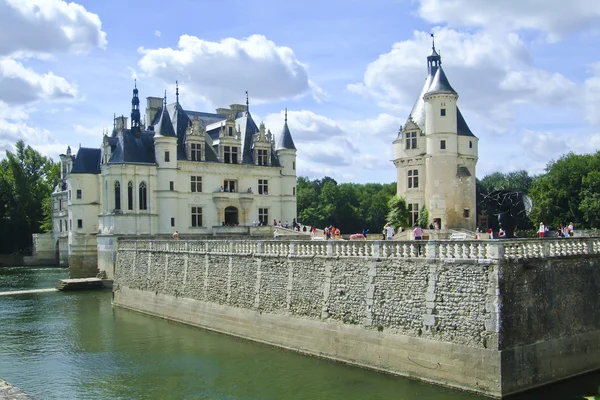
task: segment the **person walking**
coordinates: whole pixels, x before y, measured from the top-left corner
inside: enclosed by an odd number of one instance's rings
[[[278,230],[276,227],[273,232],[273,238],[274,240],[278,240],[279,234]]]
[[[387,223],[385,228],[387,236],[387,240],[392,240],[394,235],[395,231],[394,227],[389,223]]]
[[[413,232],[414,240],[422,240],[423,233],[423,229],[415,223]]]
[[[539,238],[543,238],[545,234],[545,226],[543,222],[540,222],[539,228],[538,230],[538,234]]]
[[[172,237],[173,235],[173,239],[178,240],[179,240],[179,234],[177,230],[173,233]]]

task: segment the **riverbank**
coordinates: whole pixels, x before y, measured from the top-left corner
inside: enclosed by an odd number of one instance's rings
[[[0,399],[5,400],[19,400],[32,399],[32,397],[28,395],[19,389],[15,387],[9,383],[1,379],[0,380]]]

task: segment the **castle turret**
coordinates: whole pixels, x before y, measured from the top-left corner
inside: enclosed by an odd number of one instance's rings
[[[154,146],[155,148],[155,157],[157,165],[157,186],[156,191],[158,203],[161,204],[158,233],[171,233],[176,229],[178,221],[176,221],[177,207],[177,139],[170,116],[169,116],[166,105],[166,92],[165,94],[161,115],[159,120],[155,126]],[[159,210],[155,210],[151,204],[151,211],[158,213]]]
[[[131,102],[132,103],[131,120],[131,130],[134,135],[139,138],[141,134],[140,117],[141,119],[139,106],[140,102],[139,99],[137,86],[136,82],[133,90],[133,94]]]
[[[427,58],[428,75],[420,95],[416,102],[406,123],[401,129],[394,143],[394,161],[398,174],[397,194],[406,198],[410,216],[410,223],[415,223],[423,207],[427,208],[430,223],[436,222],[440,228],[464,228],[475,230],[475,170],[477,159],[477,139],[470,130],[457,106],[458,94],[451,85],[442,67],[441,59],[433,44],[431,53]]]
[[[281,191],[283,199],[282,198],[281,220],[292,220],[296,218],[297,209],[296,196],[296,148],[287,121],[287,110],[286,108],[284,126],[282,132],[279,136],[275,149],[282,169],[282,186]]]

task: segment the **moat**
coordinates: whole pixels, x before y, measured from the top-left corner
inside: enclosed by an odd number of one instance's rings
[[[287,351],[112,307],[110,291],[96,292],[54,292],[0,297],[0,376],[37,399],[389,399],[482,400],[486,398],[456,391],[302,355]],[[67,270],[50,268],[0,268],[0,292],[54,287],[58,280],[67,277]],[[572,399],[577,395],[594,393],[600,383],[600,371],[510,398],[514,400],[545,399]]]

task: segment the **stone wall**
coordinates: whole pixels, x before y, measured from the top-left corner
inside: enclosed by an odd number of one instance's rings
[[[560,241],[549,240],[437,242],[313,242],[175,241],[119,240],[113,301],[116,305],[238,336],[336,360],[498,397],[600,367],[598,301],[587,302],[586,298],[600,289],[599,256],[600,242],[596,239]],[[566,357],[565,363],[556,362],[562,356]]]

